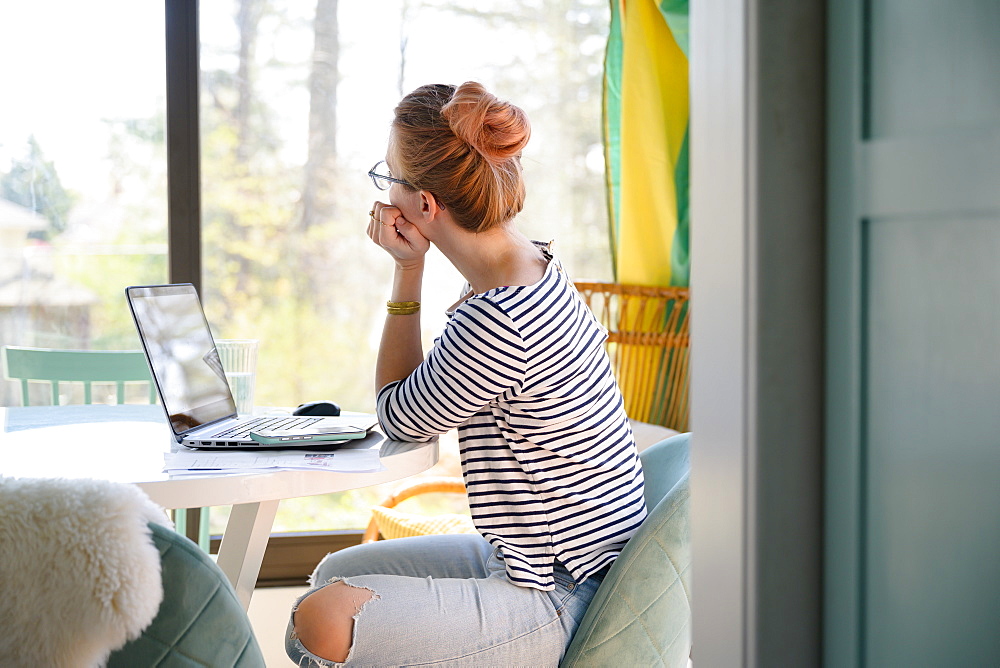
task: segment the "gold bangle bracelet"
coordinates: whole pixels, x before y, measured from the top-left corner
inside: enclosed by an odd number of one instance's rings
[[[409,301],[399,302],[387,301],[387,311],[389,315],[409,315],[417,313],[420,309],[420,302],[414,301]]]

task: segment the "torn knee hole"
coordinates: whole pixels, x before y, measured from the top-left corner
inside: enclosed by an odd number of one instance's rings
[[[368,602],[378,596],[372,589],[338,580],[303,597],[294,611],[292,637],[298,639],[305,649],[316,656],[330,661],[341,662],[346,661],[353,645],[355,622]]]

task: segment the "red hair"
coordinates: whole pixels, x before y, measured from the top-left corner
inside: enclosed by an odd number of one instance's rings
[[[423,86],[404,97],[395,109],[391,150],[395,162],[392,166],[399,176],[418,189],[429,191],[450,209],[456,222],[465,229],[476,232],[487,230],[512,219],[523,207],[525,192],[520,161],[521,153],[530,136],[530,126],[526,114],[517,106],[500,100],[476,82],[467,82],[457,87],[440,84]]]

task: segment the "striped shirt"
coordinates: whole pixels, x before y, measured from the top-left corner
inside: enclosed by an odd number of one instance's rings
[[[377,393],[378,418],[387,437],[399,440],[426,440],[458,426],[461,461],[473,519],[479,532],[502,552],[508,577],[516,585],[553,590],[552,566],[558,559],[580,582],[612,563],[646,516],[641,465],[622,400],[603,346],[607,333],[584,304],[557,261],[551,259],[543,277],[533,285],[496,288],[468,298],[457,309],[425,360],[406,379],[389,383]]]

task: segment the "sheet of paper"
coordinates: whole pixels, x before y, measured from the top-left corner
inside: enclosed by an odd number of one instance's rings
[[[214,478],[225,476],[232,476],[265,473],[274,471],[274,469],[235,469],[231,470],[172,470],[168,472],[171,479],[204,477],[210,474]]]
[[[341,472],[370,472],[383,470],[377,447],[339,449],[334,452],[248,452],[244,451],[222,452],[181,451],[166,453],[164,471],[172,474],[203,471],[244,473],[256,470],[290,469],[301,470],[321,470]]]

